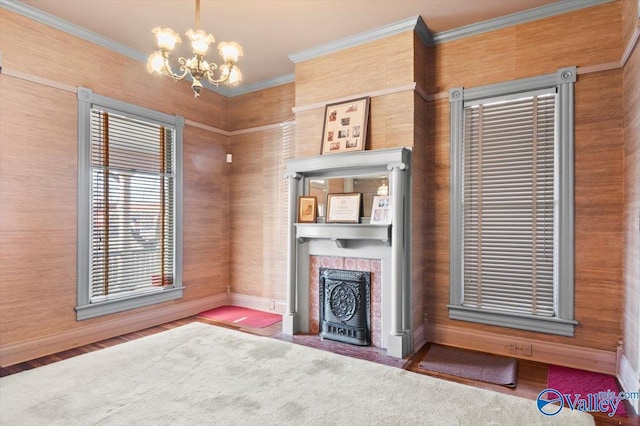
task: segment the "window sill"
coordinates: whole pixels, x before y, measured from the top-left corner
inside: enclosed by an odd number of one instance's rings
[[[173,287],[154,292],[146,293],[130,297],[107,301],[76,306],[77,321],[79,321],[129,310],[182,298],[184,287]]]
[[[574,320],[530,316],[495,312],[491,312],[484,310],[453,305],[448,305],[450,319],[472,322],[531,331],[573,337],[574,335],[574,326],[579,323]]]

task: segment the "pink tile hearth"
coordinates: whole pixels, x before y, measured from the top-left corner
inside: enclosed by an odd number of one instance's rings
[[[381,323],[380,319],[381,315],[381,261],[376,259],[350,258],[327,256],[310,256],[310,288],[309,290],[310,334],[319,334],[319,268],[329,268],[370,272],[371,274],[371,336],[372,346],[381,347]]]

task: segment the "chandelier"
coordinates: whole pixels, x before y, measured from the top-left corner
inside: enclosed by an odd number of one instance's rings
[[[218,50],[224,62],[220,67],[219,79],[214,79],[214,73],[218,66],[214,63],[208,63],[204,58],[210,44],[215,41],[213,36],[200,29],[200,0],[196,0],[195,30],[189,29],[185,34],[191,41],[194,57],[187,59],[181,56],[178,60],[180,73],[174,72],[169,62],[169,57],[177,43],[181,43],[181,37],[170,28],[163,28],[157,27],[152,30],[155,36],[159,49],[149,56],[147,63],[147,69],[150,74],[154,72],[171,77],[175,80],[181,80],[187,77],[192,77],[192,86],[194,97],[198,98],[202,90],[201,79],[205,78],[211,84],[218,86],[222,83],[237,85],[242,79],[241,73],[236,64],[239,56],[243,55],[242,48],[237,42],[222,42],[218,44]]]

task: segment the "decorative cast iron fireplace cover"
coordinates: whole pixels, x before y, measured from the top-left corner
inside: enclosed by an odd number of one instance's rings
[[[320,268],[319,276],[320,337],[362,346],[367,346],[371,344],[370,327],[370,293],[371,281],[370,272],[344,270],[324,268]]]

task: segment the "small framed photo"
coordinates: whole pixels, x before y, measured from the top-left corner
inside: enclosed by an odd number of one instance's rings
[[[373,200],[370,220],[370,224],[392,224],[391,196],[374,196]]]
[[[344,102],[336,103],[326,105],[323,130],[321,154],[326,154],[364,150],[366,142],[370,97],[364,97]]]
[[[315,223],[317,214],[317,196],[300,196],[298,199],[298,223]]]
[[[340,194],[327,194],[327,206],[326,223],[359,223],[362,203],[362,193],[344,193]]]

